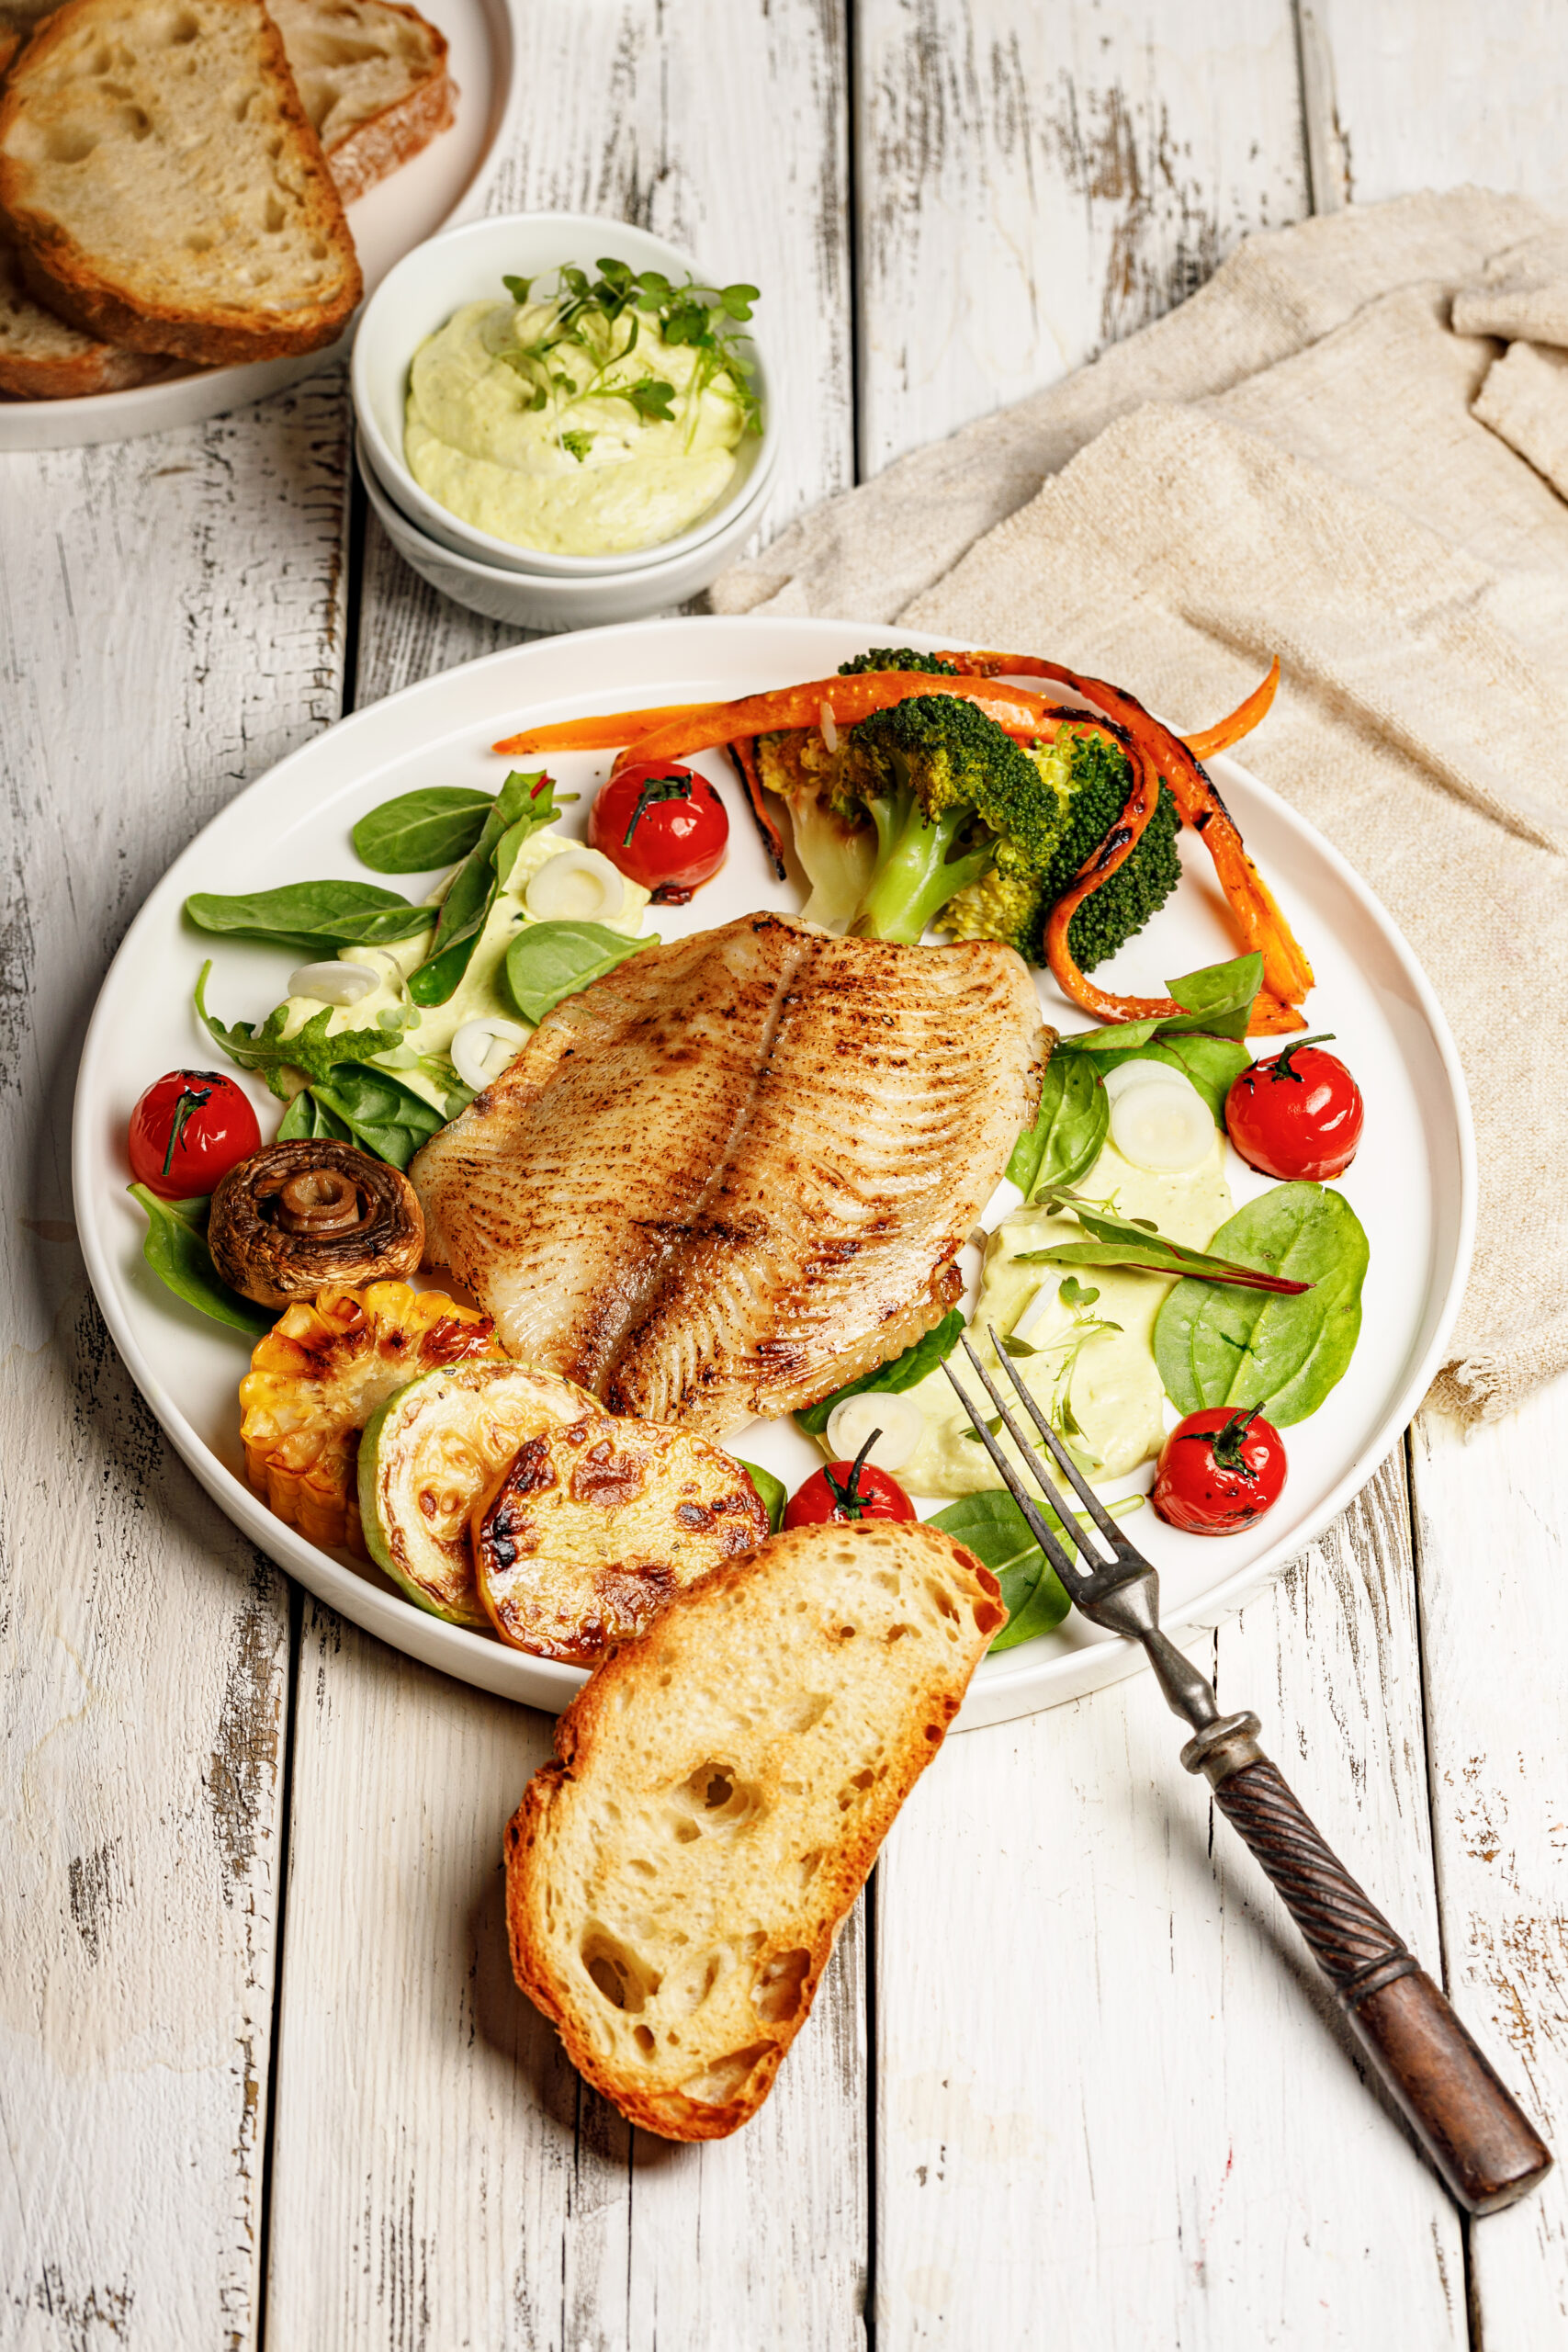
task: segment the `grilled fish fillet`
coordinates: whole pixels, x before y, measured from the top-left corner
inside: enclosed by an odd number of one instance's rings
[[[1010,948],[987,941],[935,949],[829,936],[788,918],[757,914],[675,944],[648,948],[549,1013],[505,1073],[422,1150],[410,1170],[427,1220],[427,1264],[448,1266],[481,1300],[514,1356],[588,1386],[615,1411],[721,1434],[759,1415],[784,1414],[888,1360],[933,1326],[961,1295],[957,1255],[1036,1104],[1048,1037],[1026,967]]]

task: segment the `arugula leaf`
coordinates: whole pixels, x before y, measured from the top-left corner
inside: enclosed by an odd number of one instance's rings
[[[139,1182],[126,1188],[146,1212],[150,1223],[142,1245],[143,1260],[164,1285],[197,1312],[252,1339],[271,1329],[276,1316],[234,1291],[219,1276],[208,1246],[205,1231],[209,1203],[207,1197],[176,1202],[164,1201]]]
[[[1280,1183],[1235,1213],[1213,1238],[1236,1259],[1306,1284],[1292,1297],[1217,1291],[1205,1282],[1182,1281],[1168,1295],[1155,1323],[1155,1356],[1167,1394],[1182,1414],[1214,1406],[1257,1407],[1278,1427],[1302,1419],[1318,1408],[1348,1367],[1361,1327],[1360,1295],[1370,1254],[1366,1234],[1344,1196],[1312,1182]]]
[[[554,1006],[644,948],[659,943],[656,936],[628,937],[604,925],[584,922],[562,921],[533,922],[522,929],[507,949],[504,966],[507,990],[521,1019],[536,1025]]]
[[[408,978],[409,993],[416,1004],[428,1008],[446,1002],[459,985],[488,917],[499,888],[494,861],[497,845],[524,820],[530,832],[552,822],[557,815],[550,781],[544,772],[512,771],[491,806],[475,844],[457,869],[444,899],[429,956]]]
[[[186,898],[184,910],[193,923],[206,932],[312,949],[357,945],[387,945],[412,937],[431,925],[433,910],[412,907],[405,899],[376,886],[350,881],[322,880],[292,885],[263,892],[230,896],[198,893]]]
[[[962,1310],[954,1308],[932,1329],[895,1358],[795,1414],[795,1424],[807,1435],[824,1435],[831,1412],[846,1398],[864,1393],[901,1393],[915,1385],[931,1374],[953,1352],[965,1324]]]
[[[1004,1487],[970,1496],[935,1514],[928,1523],[943,1531],[976,1555],[998,1579],[1010,1620],[989,1645],[992,1652],[1000,1652],[1052,1629],[1068,1614],[1069,1598],[1040,1549],[1015,1499]],[[1041,1505],[1048,1523],[1059,1528],[1055,1515]]]
[[[1055,1054],[1116,1055],[1163,1038],[1196,1032],[1239,1039],[1246,1035],[1252,1004],[1262,981],[1262,955],[1254,953],[1167,981],[1168,995],[1184,1010],[1179,1014],[1105,1026],[1059,1038]]]
[[[1164,1237],[1149,1220],[1124,1218],[1102,1204],[1088,1202],[1070,1193],[1057,1192],[1043,1196],[1054,1213],[1071,1212],[1092,1239],[1016,1254],[1012,1263],[1128,1268],[1198,1278],[1206,1283],[1292,1295],[1312,1285],[1278,1275],[1244,1260],[1200,1250]]]
[[[739,1457],[732,1457],[750,1479],[769,1516],[770,1532],[777,1532],[781,1527],[787,1497],[787,1487],[774,1474],[760,1465]]]
[[[204,989],[212,967],[210,960],[203,964],[194,992],[195,1010],[217,1046],[239,1066],[262,1072],[275,1094],[288,1100],[292,1091],[278,1084],[276,1074],[285,1069],[301,1069],[309,1079],[323,1078],[338,1064],[368,1061],[394,1046],[410,1022],[407,1013],[388,1009],[372,1027],[326,1033],[334,1008],[324,1006],[288,1039],[281,1034],[289,1012],[287,1005],[276,1006],[259,1029],[245,1021],[228,1028],[207,1012]]]
[[[423,1144],[446,1123],[442,1114],[385,1071],[350,1063],[330,1070],[325,1080],[316,1081],[310,1090],[319,1109],[339,1121],[354,1143],[403,1170]]]
[[[1085,1174],[1099,1154],[1108,1131],[1110,1102],[1099,1075],[1100,1064],[1082,1056],[1054,1054],[1046,1066],[1038,1112],[1032,1126],[1019,1136],[1004,1174],[1029,1197],[1037,1183],[1047,1186],[1070,1184]]]
[[[355,854],[372,871],[399,874],[434,871],[465,858],[477,843],[494,799],[490,794],[460,787],[431,787],[402,794],[369,811],[354,828],[351,836]],[[432,920],[432,910],[423,910],[426,922]]]

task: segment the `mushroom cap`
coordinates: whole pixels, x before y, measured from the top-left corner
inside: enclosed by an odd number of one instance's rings
[[[235,1165],[221,1180],[211,1200],[207,1238],[215,1266],[229,1285],[261,1305],[283,1306],[332,1283],[354,1287],[372,1281],[405,1278],[418,1270],[424,1250],[424,1219],[414,1190],[399,1170],[354,1146],[326,1137],[273,1142]]]

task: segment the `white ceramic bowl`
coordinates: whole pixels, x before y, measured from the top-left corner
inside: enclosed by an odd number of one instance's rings
[[[737,453],[737,469],[724,495],[696,524],[674,539],[614,556],[572,557],[518,546],[465,523],[424,492],[413,479],[404,458],[404,425],[410,367],[416,349],[467,301],[503,298],[503,275],[541,276],[568,262],[590,268],[603,256],[663,271],[676,280],[701,274],[690,257],[666,241],[628,224],[565,212],[500,216],[472,222],[415,247],[390,271],[365,308],[355,336],[351,378],[355,417],[384,489],[427,538],[487,567],[575,582],[616,578],[685,557],[728,527],[737,513],[761,496],[777,463],[780,433],[761,346],[753,345],[754,387],[762,403],[763,432],[745,436]]]
[[[397,550],[419,575],[453,601],[489,618],[521,628],[555,633],[644,619],[674,611],[708,586],[759,526],[767,497],[766,486],[714,535],[682,555],[612,578],[558,579],[510,571],[460,555],[426,535],[392,502],[371,458],[365,435],[356,435],[356,454],[370,504]]]

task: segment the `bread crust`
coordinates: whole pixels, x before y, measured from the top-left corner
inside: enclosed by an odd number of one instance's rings
[[[505,1832],[508,1931],[513,1973],[521,1989],[557,2026],[572,2064],[637,2126],[678,2142],[728,2137],[759,2109],[811,2007],[838,1933],[908,1792],[940,1747],[980,1657],[1006,1618],[996,1580],[973,1555],[933,1528],[885,1521],[796,1530],[772,1538],[746,1558],[714,1569],[637,1638],[615,1645],[558,1723],[555,1759],[536,1771]],[[649,2032],[649,2066],[635,2072],[610,2045],[611,2008],[581,1964],[581,1928],[565,1939],[552,1912],[575,1812],[610,1792],[616,1818],[642,1798],[606,1758],[641,1697],[668,1713],[672,1771],[683,1763],[682,1687],[715,1667],[715,1641],[743,1622],[748,1638],[765,1644],[770,1623],[784,1630],[821,1566],[824,1546],[851,1543],[870,1566],[904,1566],[913,1581],[939,1579],[964,1630],[940,1658],[909,1641],[910,1679],[898,1693],[897,1722],[886,1721],[886,1760],[809,1876],[809,1906],[782,1883],[770,1893],[777,1930],[758,1939],[751,2002],[769,1968],[789,1963],[792,2004],[784,2014],[747,2008],[746,2047],[719,2056],[716,2066],[740,2068],[732,2097],[693,2097],[667,2076],[699,2064],[700,2049],[658,2067]],[[811,1674],[829,1690],[835,1629],[826,1624]],[[878,1637],[864,1591],[858,1603],[867,1645]],[[788,1792],[768,1796],[775,1815],[788,1811]],[[739,1679],[717,1663],[728,1690]],[[743,2030],[726,2022],[720,2038]]]
[[[335,343],[362,296],[363,279],[335,182],[298,94],[280,34],[264,7],[241,0],[260,46],[262,65],[288,136],[296,142],[311,182],[315,227],[336,253],[342,271],[333,298],[285,312],[247,302],[212,303],[203,311],[132,294],[98,266],[64,223],[28,203],[29,167],[6,151],[11,135],[27,108],[30,76],[73,37],[78,26],[96,11],[100,0],[64,0],[64,5],[43,21],[12,67],[0,92],[0,205],[23,255],[26,277],[51,307],[77,330],[126,350],[172,356],[204,366],[233,365],[307,354]]]
[[[415,155],[453,123],[456,90],[447,72],[448,44],[440,30],[412,8],[388,0],[394,13],[419,22],[436,47],[436,70],[401,100],[389,104],[326,152],[327,163],[344,205],[351,204]]]
[[[27,287],[15,249],[0,236],[0,393],[25,400],[79,398],[131,388],[160,378],[176,364],[166,357],[118,350],[83,335],[38,301]]]

